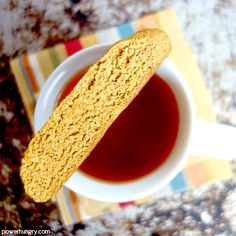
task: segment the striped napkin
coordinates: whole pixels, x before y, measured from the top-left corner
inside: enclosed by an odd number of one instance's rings
[[[14,74],[27,114],[29,120],[33,128],[33,117],[35,104],[40,90],[50,74],[59,64],[69,56],[81,49],[99,43],[113,43],[120,39],[126,37],[143,28],[154,28],[158,27],[167,32],[172,42],[172,51],[169,58],[182,74],[186,80],[192,92],[197,110],[198,117],[209,121],[215,121],[215,119],[209,97],[200,72],[196,64],[189,47],[184,38],[176,18],[174,10],[166,10],[161,12],[148,15],[137,20],[104,30],[103,30],[77,38],[71,41],[48,48],[36,53],[22,56],[11,61],[11,68]],[[61,214],[65,224],[70,224],[111,211],[117,210],[124,207],[131,205],[139,204],[152,199],[184,190],[190,187],[198,187],[206,183],[217,181],[230,177],[232,174],[230,165],[227,161],[213,160],[206,157],[201,157],[191,156],[185,167],[168,186],[153,195],[137,201],[122,203],[109,203],[96,201],[76,194],[65,187],[62,188],[56,197]]]

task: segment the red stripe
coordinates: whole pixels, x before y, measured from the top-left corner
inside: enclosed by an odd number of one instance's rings
[[[81,43],[80,43],[79,39],[76,39],[69,41],[65,43],[65,47],[68,55],[69,56],[82,49]]]
[[[119,206],[122,208],[124,208],[128,206],[135,205],[135,202],[133,201],[128,201],[130,202],[125,202],[119,203]]]

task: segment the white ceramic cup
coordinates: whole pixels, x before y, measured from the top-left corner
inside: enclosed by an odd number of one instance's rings
[[[144,197],[159,190],[171,181],[183,167],[188,158],[191,154],[216,158],[231,159],[235,156],[236,152],[234,143],[236,139],[236,129],[229,126],[205,122],[197,120],[191,94],[184,80],[181,75],[169,61],[165,60],[160,67],[157,72],[168,84],[174,93],[177,101],[180,115],[180,121],[179,130],[175,144],[168,158],[159,168],[142,178],[132,181],[124,183],[109,183],[90,178],[79,172],[75,172],[64,185],[75,192],[97,200],[112,202],[124,202]],[[49,77],[40,93],[36,106],[34,119],[35,133],[43,126],[53,112],[64,86],[71,78],[75,73],[87,66],[96,62],[112,45],[97,45],[78,52],[61,63]]]

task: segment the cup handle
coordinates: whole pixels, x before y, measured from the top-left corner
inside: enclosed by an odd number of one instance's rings
[[[201,156],[219,159],[224,160],[231,160],[236,157],[236,127],[228,125],[215,123],[201,120],[197,118],[193,128],[190,150],[191,154],[197,156]]]

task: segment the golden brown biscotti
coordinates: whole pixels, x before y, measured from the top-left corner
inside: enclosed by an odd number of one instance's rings
[[[66,181],[76,170],[97,144],[112,123],[119,115],[131,102],[148,81],[151,76],[155,73],[156,69],[170,52],[170,42],[166,34],[162,31],[158,29],[149,29],[140,31],[133,35],[116,43],[97,63],[90,67],[88,71],[78,83],[69,95],[61,102],[47,122],[31,141],[25,154],[22,160],[21,172],[21,176],[26,193],[30,196],[37,202],[43,202],[49,200],[62,186]]]

